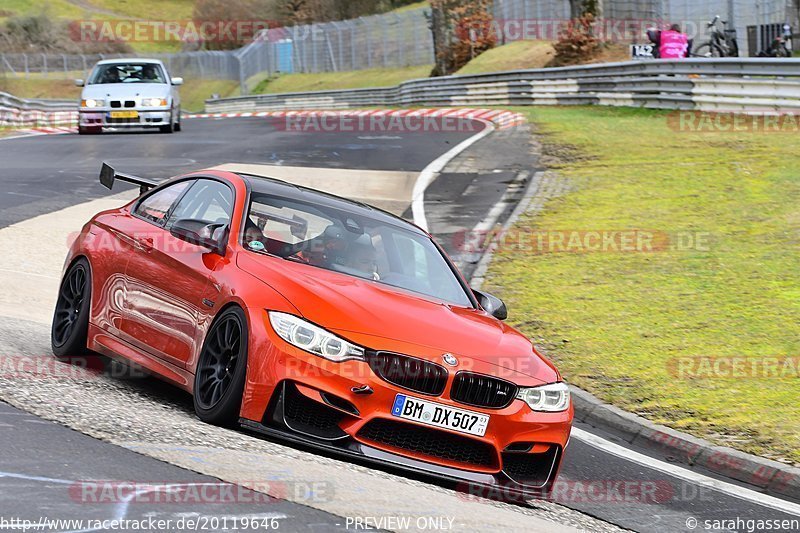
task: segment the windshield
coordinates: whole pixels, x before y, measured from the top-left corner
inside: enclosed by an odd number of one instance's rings
[[[295,261],[423,294],[439,301],[465,307],[472,305],[463,287],[443,256],[429,238],[393,225],[335,209],[303,203],[253,192],[244,231],[243,244],[251,251],[271,254]]]
[[[160,65],[149,63],[115,63],[113,64],[98,65],[93,72],[88,82],[89,85],[98,84],[127,83],[166,83],[166,77]]]

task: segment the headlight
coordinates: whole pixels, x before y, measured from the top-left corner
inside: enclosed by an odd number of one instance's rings
[[[569,408],[570,400],[570,394],[567,385],[561,382],[530,388],[521,388],[518,393],[516,398],[525,401],[533,411],[556,412],[564,411]]]
[[[148,107],[164,107],[168,105],[166,99],[160,98],[144,98],[142,101],[142,105]]]
[[[293,315],[279,312],[269,311],[268,313],[271,324],[275,332],[285,341],[303,350],[335,362],[340,362],[352,359],[364,360],[364,348],[350,343],[319,327]]]
[[[80,107],[86,108],[90,108],[101,107],[104,105],[104,100],[100,99],[82,99],[80,105]]]

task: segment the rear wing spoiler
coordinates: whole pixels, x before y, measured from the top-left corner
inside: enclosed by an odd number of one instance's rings
[[[114,168],[104,162],[103,162],[100,173],[99,180],[102,185],[111,190],[115,181],[118,180],[134,184],[139,186],[141,195],[158,185],[158,182],[145,178],[116,172]]]

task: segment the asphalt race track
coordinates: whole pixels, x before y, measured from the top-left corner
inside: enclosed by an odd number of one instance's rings
[[[687,523],[718,518],[771,519],[796,518],[800,504],[763,496],[695,469],[690,472],[642,449],[619,452],[618,446],[631,447],[620,439],[579,423],[575,426],[598,439],[574,435],[567,450],[560,478],[569,489],[556,502],[498,503],[455,494],[450,488],[390,471],[375,470],[242,433],[206,426],[194,418],[189,397],[150,378],[130,379],[124,376],[21,376],[0,365],[0,401],[0,411],[0,516],[67,518],[221,517],[277,520],[284,531],[361,530],[354,518],[423,515],[441,519],[436,529],[477,530],[492,528],[534,531],[584,530],[689,531]],[[0,140],[0,244],[11,261],[0,272],[7,295],[0,298],[0,355],[4,361],[22,358],[44,361],[49,352],[48,296],[61,268],[68,232],[77,230],[93,212],[132,196],[130,191],[114,199],[96,180],[101,161],[107,161],[121,171],[158,179],[189,171],[228,163],[309,167],[308,177],[321,187],[335,188],[348,169],[382,171],[391,179],[415,174],[478,130],[403,134],[286,132],[274,118],[186,119],[183,132],[175,134],[46,135]],[[460,231],[503,222],[520,199],[538,184],[537,155],[529,146],[527,131],[495,132],[452,161],[425,194],[425,211],[432,232],[470,275],[479,258],[459,253],[454,244]],[[220,493],[233,490],[232,482],[254,487],[238,489],[239,501],[182,505],[155,500],[98,502],[81,495],[86,480],[133,480],[146,495],[166,485],[177,491],[211,485]],[[652,498],[618,498],[610,494],[621,485],[656,489]],[[411,212],[402,191],[391,205],[409,218]],[[375,529],[404,529],[395,522],[371,522]],[[602,495],[586,495],[589,486],[603,486]],[[313,169],[339,169],[334,174]],[[80,529],[66,525],[56,531]],[[253,480],[267,481],[267,489]]]

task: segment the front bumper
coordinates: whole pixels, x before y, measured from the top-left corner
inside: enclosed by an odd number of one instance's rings
[[[83,109],[79,110],[79,127],[143,128],[164,126],[170,124],[171,117],[171,113],[169,109],[157,108],[141,108],[109,109],[91,110]],[[111,113],[124,112],[135,112],[137,117],[132,117],[114,118]]]
[[[384,380],[362,361],[330,362],[297,349],[281,340],[259,318],[251,321],[251,340],[247,382],[241,416],[242,425],[247,428],[360,458],[454,481],[520,493],[541,494],[547,491],[555,481],[570,433],[574,409],[558,413],[533,412],[524,402],[517,400],[500,409],[482,408],[459,403],[449,397],[455,372],[450,372],[445,390],[438,397],[420,394]],[[398,393],[461,409],[487,414],[490,418],[485,435],[481,437],[438,428],[392,416],[391,409]],[[367,394],[363,392],[365,385],[372,391]],[[528,387],[534,383],[517,383]]]

